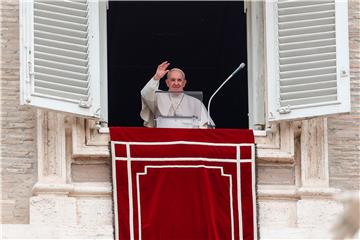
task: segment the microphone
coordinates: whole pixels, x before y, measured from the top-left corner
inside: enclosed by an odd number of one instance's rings
[[[230,80],[235,74],[246,66],[245,63],[241,63],[235,70],[234,72],[230,74],[228,78],[224,81],[212,95],[210,98],[209,102],[208,103],[208,109],[207,107],[208,113],[208,120],[207,125],[210,126],[215,127],[210,124],[210,109],[211,103],[213,98],[220,89],[224,86],[226,82]]]

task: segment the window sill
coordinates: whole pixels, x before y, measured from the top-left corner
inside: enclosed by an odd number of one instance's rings
[[[253,133],[254,131],[254,136],[257,137],[266,137],[267,135],[267,131],[265,130],[254,130]],[[98,132],[101,134],[108,134],[109,132],[109,128],[107,127],[102,127],[98,129]]]

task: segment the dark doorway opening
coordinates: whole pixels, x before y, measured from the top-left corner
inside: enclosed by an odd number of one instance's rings
[[[171,63],[170,68],[177,67],[184,70],[188,81],[186,90],[193,91],[203,91],[205,107],[210,97],[217,88],[241,62],[247,62],[246,43],[246,18],[242,1],[230,2],[172,2],[140,2],[110,1],[107,20],[108,44],[108,82],[109,126],[142,126],[142,121],[139,114],[141,108],[140,91],[143,87],[154,74],[158,64],[166,60]],[[226,84],[213,100],[211,108],[211,115],[218,128],[248,128],[248,110],[247,75],[245,68]],[[159,89],[167,90],[163,78]]]

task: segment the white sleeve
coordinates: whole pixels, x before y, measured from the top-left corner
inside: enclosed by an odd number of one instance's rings
[[[201,113],[200,126],[198,127],[202,128],[206,128],[210,127],[208,125],[208,112],[204,104],[201,101]],[[210,116],[210,124],[211,126],[215,126],[215,124],[211,118]]]
[[[144,121],[144,126],[150,127],[154,127],[154,114],[156,102],[156,93],[154,93],[158,90],[159,86],[159,81],[156,80],[152,78],[150,80],[144,87],[141,91],[142,108],[140,114],[141,117]]]

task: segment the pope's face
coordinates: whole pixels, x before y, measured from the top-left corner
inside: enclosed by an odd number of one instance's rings
[[[179,91],[183,91],[184,88],[186,84],[186,80],[185,80],[180,72],[176,71],[172,71],[171,73],[170,71],[168,78],[166,79],[166,83],[169,89],[167,90],[172,91],[178,92]]]

